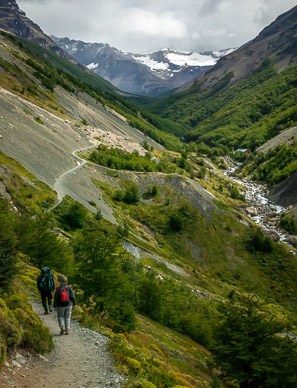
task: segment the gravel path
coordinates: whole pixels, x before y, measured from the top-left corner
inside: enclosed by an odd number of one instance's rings
[[[23,365],[19,364],[19,366],[13,364],[14,360],[11,359],[3,370],[0,379],[0,387],[35,388],[51,388],[56,386],[84,388],[96,388],[113,387],[118,388],[124,386],[125,380],[117,371],[107,348],[108,338],[98,333],[88,329],[80,327],[78,322],[72,321],[70,335],[59,336],[60,331],[55,312],[44,316],[42,306],[38,303],[34,303],[33,308],[35,312],[49,328],[53,336],[55,349],[44,357],[41,356],[36,359],[31,357],[27,359],[25,354]]]

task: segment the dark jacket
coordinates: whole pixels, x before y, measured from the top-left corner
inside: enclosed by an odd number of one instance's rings
[[[56,289],[54,297],[54,308],[59,307],[64,307],[70,304],[72,304],[74,307],[76,304],[76,300],[75,295],[71,287],[65,283],[61,283]],[[60,287],[66,287],[67,293],[69,297],[70,302],[66,303],[61,301],[60,298]]]
[[[39,275],[37,278],[37,287],[40,293],[44,292],[40,289],[41,278],[42,280],[42,275]],[[48,291],[50,292],[55,290],[55,284],[53,275],[52,274],[51,278],[53,286],[52,285],[52,290]]]

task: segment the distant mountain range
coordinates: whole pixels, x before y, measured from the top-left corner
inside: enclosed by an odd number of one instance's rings
[[[156,52],[145,54],[136,54],[121,51],[107,44],[99,43],[88,43],[67,38],[58,38],[51,35],[51,39],[60,47],[70,55],[101,77],[107,80],[120,89],[126,92],[149,96],[155,96],[179,87],[183,84],[216,64],[218,59],[234,51],[234,49],[230,49],[218,51],[211,51],[202,53],[190,52],[182,52],[169,49],[163,49]]]

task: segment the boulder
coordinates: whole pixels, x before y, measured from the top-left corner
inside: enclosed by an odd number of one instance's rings
[[[254,207],[248,207],[247,206],[246,211],[249,216],[257,216],[258,214],[258,212],[256,208]]]
[[[287,236],[285,240],[287,242],[293,245],[296,244],[297,244],[297,236]]]
[[[278,214],[277,212],[271,212],[267,214],[267,217],[271,218],[275,218]]]

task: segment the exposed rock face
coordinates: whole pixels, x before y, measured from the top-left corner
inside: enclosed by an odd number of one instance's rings
[[[287,207],[289,206],[290,213],[292,213],[297,219],[297,171],[289,177],[277,185],[270,191],[269,198],[273,201],[282,206]]]
[[[234,76],[230,82],[234,83],[244,78],[263,62],[265,58],[271,57],[276,66],[281,69],[289,65],[297,62],[297,5],[289,11],[281,15],[271,24],[267,27],[253,40],[241,48],[220,59],[215,66],[206,72],[202,76],[194,77],[205,81],[203,87],[206,88],[210,87],[223,77],[226,73],[233,72]],[[193,81],[185,86],[189,87],[194,84],[194,79]]]
[[[58,55],[81,67],[83,67],[72,57],[58,46],[43,32],[39,26],[30,20],[22,10],[20,10],[16,0],[0,0],[0,28],[8,32],[25,39],[33,41],[45,48],[50,50],[54,52]]]
[[[258,154],[258,152],[262,152],[267,153],[270,149],[274,149],[278,146],[284,144],[288,144],[286,145],[291,146],[294,141],[297,140],[297,126],[291,128],[289,128],[280,132],[278,135],[269,140],[258,148],[256,151]]]

